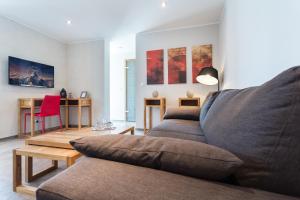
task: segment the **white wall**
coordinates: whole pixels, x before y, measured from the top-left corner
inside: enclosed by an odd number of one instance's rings
[[[68,81],[67,86],[67,93],[71,92],[73,95],[73,97],[79,97],[82,90],[83,91],[87,91],[93,101],[93,124],[97,119],[100,120],[105,116],[103,116],[104,110],[104,101],[105,103],[104,94],[105,91],[104,86],[105,79],[104,76],[104,66],[105,44],[104,40],[99,40],[83,43],[71,44],[67,46],[67,61],[68,71],[66,77]],[[70,124],[77,124],[76,107],[70,112]],[[83,124],[87,124],[88,115],[87,110],[84,110],[82,120]]]
[[[217,86],[206,86],[199,84],[192,84],[192,66],[191,47],[195,45],[209,44],[213,44],[213,64],[217,69],[219,65],[218,57],[219,49],[219,28],[218,23],[214,25],[211,25],[193,28],[153,33],[142,33],[137,35],[136,44],[137,58],[137,89],[136,106],[137,128],[143,128],[143,102],[145,97],[151,97],[154,90],[157,90],[162,97],[166,97],[167,107],[178,106],[178,97],[186,97],[186,91],[189,90],[193,91],[196,96],[200,97],[202,102],[203,102],[208,92],[217,90]],[[168,85],[167,81],[168,79],[168,61],[167,50],[170,48],[175,48],[178,47],[187,47],[187,84],[176,84]],[[155,50],[157,49],[164,49],[164,85],[147,85],[146,70],[146,51],[151,50]],[[154,125],[158,123],[159,116],[156,110],[154,114]]]
[[[18,131],[18,106],[17,99],[23,97],[42,97],[46,94],[59,94],[60,89],[65,86],[67,82],[65,78],[66,70],[66,65],[65,61],[66,49],[65,45],[55,40],[17,24],[7,19],[0,17],[0,65],[1,69],[0,82],[1,99],[0,112],[0,120],[1,124],[0,129],[0,138],[16,135]],[[33,88],[20,87],[8,85],[8,56],[13,56],[55,66],[55,89]],[[56,119],[49,119],[47,125],[48,126],[55,126],[58,124]],[[28,123],[28,127],[30,127]]]
[[[300,14],[300,0],[295,0],[226,0],[221,26],[220,24],[221,64],[225,71],[224,88],[240,88],[262,84],[287,68],[300,64],[299,48],[300,44],[300,28],[299,24]]]
[[[103,96],[102,94],[104,100],[103,117],[104,118],[108,120],[110,120],[110,41],[109,39],[105,39],[104,42],[104,80],[103,78],[104,82],[103,88],[104,86],[104,91]]]
[[[1,126],[0,127],[0,138],[3,138],[16,135],[18,131],[18,102],[18,98],[33,97],[42,97],[47,94],[59,94],[60,88],[66,88],[68,92],[72,92],[74,97],[79,97],[81,91],[88,91],[93,100],[93,123],[96,119],[109,118],[109,109],[105,109],[105,105],[109,104],[108,97],[104,98],[104,93],[109,94],[109,79],[105,78],[104,73],[105,60],[110,60],[104,58],[105,52],[109,52],[109,45],[105,45],[104,40],[95,41],[83,43],[66,45],[56,40],[18,24],[5,18],[0,17],[0,64],[1,68],[0,85],[1,96],[0,115]],[[8,85],[8,56],[13,56],[55,66],[55,88],[52,89],[20,87]],[[77,124],[77,115],[75,107],[71,112],[70,117],[70,124]],[[53,127],[58,126],[58,122],[56,118],[47,119],[47,127]],[[87,110],[83,110],[83,123],[87,124]],[[62,117],[64,120],[64,113],[62,110]],[[30,123],[27,126],[29,131]],[[109,74],[108,69],[105,73]]]

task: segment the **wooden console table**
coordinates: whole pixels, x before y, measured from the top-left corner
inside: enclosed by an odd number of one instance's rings
[[[145,98],[144,101],[144,134],[146,134],[147,130],[147,106],[149,109],[149,129],[153,128],[152,127],[152,108],[154,108],[156,107],[160,109],[160,118],[161,122],[163,120],[163,116],[166,110],[166,99],[164,98]]]
[[[178,99],[179,103],[179,107],[189,107],[191,106],[194,107],[192,106],[196,107],[200,107],[200,98],[194,97],[196,98],[180,98]]]
[[[69,127],[69,108],[72,107],[77,107],[78,109],[78,129],[81,129],[82,125],[81,118],[82,120],[82,109],[83,107],[87,107],[89,112],[88,118],[89,118],[88,126],[90,127],[92,124],[92,100],[89,98],[67,98],[65,99],[61,99],[60,105],[65,108],[65,128],[68,129]],[[31,126],[31,136],[34,136],[35,130],[35,120],[34,116],[35,108],[37,108],[41,106],[43,99],[44,98],[21,98],[17,101],[19,102],[18,109],[18,113],[19,111],[18,117],[19,137],[22,137],[22,111],[30,108],[31,116],[30,122]]]

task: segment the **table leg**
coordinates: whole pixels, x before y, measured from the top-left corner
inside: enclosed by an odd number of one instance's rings
[[[32,180],[33,172],[33,161],[32,157],[25,156],[25,180],[26,182],[30,182]]]
[[[135,128],[131,128],[130,132],[132,136],[133,135],[135,134]]]
[[[160,108],[160,121],[164,120],[163,119],[164,114],[164,110],[163,103],[161,103]]]
[[[18,105],[18,137],[21,138],[22,136],[22,120],[21,122],[22,116],[22,111],[20,103],[20,99]]]
[[[35,174],[33,174],[33,159],[34,158],[25,156],[25,180],[26,182],[30,182],[36,180],[36,179],[45,175],[57,169],[58,167],[58,161],[56,160],[52,160],[52,164],[51,167],[50,167]]]
[[[81,129],[81,120],[82,116],[80,115],[82,115],[81,100],[79,100],[78,103],[78,129]]]
[[[34,112],[35,104],[34,106],[34,101],[32,98],[31,103],[31,136],[34,136],[35,128],[35,123],[34,119],[35,115],[34,117]]]
[[[55,169],[59,168],[58,167],[58,161],[56,160],[52,160],[52,164]]]
[[[22,185],[22,170],[21,161],[21,157],[20,155],[16,155],[16,150],[13,150],[13,191],[15,192],[17,191],[17,187],[21,185]]]
[[[13,191],[15,192],[26,193],[24,194],[35,196],[37,188],[29,186],[26,186],[22,184],[22,160],[21,155],[17,155],[16,153],[16,149],[14,149],[13,152]]]
[[[69,100],[66,100],[65,109],[65,128],[68,129],[69,127],[69,111],[68,102],[67,101]]]
[[[88,107],[89,111],[89,127],[93,126],[92,125],[92,104]]]
[[[152,127],[152,107],[149,107],[149,129],[153,128]]]
[[[147,124],[147,123],[146,120],[147,122],[146,115],[147,109],[145,105],[144,107],[144,134],[146,134]]]
[[[67,158],[67,167],[69,167],[75,163],[75,159],[69,158]]]

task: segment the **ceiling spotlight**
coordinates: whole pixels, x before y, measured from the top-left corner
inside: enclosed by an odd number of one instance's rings
[[[163,9],[164,8],[167,6],[167,2],[166,1],[162,1],[161,5]]]
[[[66,24],[67,22],[67,25],[71,25],[72,23],[72,21],[71,20],[67,20]]]

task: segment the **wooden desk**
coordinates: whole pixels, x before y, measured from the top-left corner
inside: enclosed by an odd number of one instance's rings
[[[68,98],[64,99],[61,99],[61,103],[60,103],[62,107],[65,107],[65,128],[68,129],[69,127],[69,108],[72,107],[77,107],[78,109],[78,129],[81,129],[82,125],[81,118],[82,120],[82,109],[83,107],[87,107],[89,112],[89,119],[88,126],[90,127],[92,124],[92,100],[89,98],[82,99],[80,98]],[[30,122],[31,126],[31,136],[34,136],[35,130],[35,116],[34,118],[35,109],[41,106],[43,99],[44,98],[22,98],[18,99],[18,110],[19,114],[18,115],[19,137],[22,137],[22,111],[30,108],[31,116]]]
[[[152,127],[152,108],[156,107],[160,109],[160,118],[161,122],[163,120],[163,116],[166,110],[166,99],[164,98],[145,98],[144,101],[144,134],[146,134],[147,130],[147,106],[149,109],[149,129],[153,128]]]

